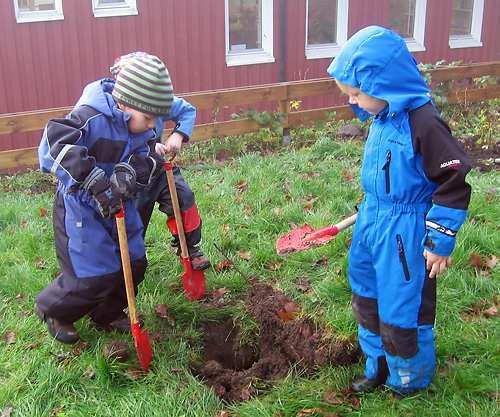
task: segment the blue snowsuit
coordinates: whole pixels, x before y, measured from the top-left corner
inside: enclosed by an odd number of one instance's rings
[[[54,204],[53,219],[56,250],[61,269],[58,277],[37,296],[37,305],[43,313],[64,323],[72,323],[87,314],[97,323],[106,324],[121,316],[126,305],[126,297],[115,220],[102,217],[93,197],[80,187],[94,167],[102,168],[107,175],[111,175],[116,164],[120,162],[128,162],[132,154],[149,155],[156,134],[154,129],[138,134],[129,133],[127,122],[131,116],[120,110],[111,95],[115,80],[101,79],[86,86],[80,98],[72,111],[66,118],[50,120],[45,128],[39,147],[39,161],[42,172],[53,172],[59,180]],[[138,211],[132,200],[126,200],[124,204],[127,235],[134,282],[137,292],[137,284],[143,280],[147,264],[143,236],[143,225]]]
[[[423,250],[442,256],[450,255],[455,245],[455,236],[466,217],[470,194],[470,188],[464,179],[470,168],[470,163],[452,136],[446,123],[439,118],[430,98],[429,90],[402,38],[389,30],[374,25],[361,30],[350,39],[328,68],[328,74],[345,85],[360,89],[363,93],[387,102],[388,106],[373,118],[365,148],[361,176],[361,181],[365,196],[360,206],[349,255],[349,279],[353,294],[352,307],[359,324],[359,342],[366,357],[365,376],[370,379],[378,379],[382,375],[386,385],[399,392],[406,393],[426,387],[431,383],[435,370],[434,326],[436,294],[436,280],[428,278]],[[372,116],[354,104],[352,109],[362,121]]]

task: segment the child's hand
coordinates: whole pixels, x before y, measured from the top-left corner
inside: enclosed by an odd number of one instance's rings
[[[165,156],[166,150],[166,145],[165,145],[161,143],[156,143],[155,146],[155,152],[159,155],[163,157]]]
[[[165,151],[166,153],[177,154],[181,151],[181,147],[183,142],[183,137],[180,133],[176,132],[173,132],[168,138],[165,142]]]
[[[429,272],[429,278],[434,278],[443,273],[451,264],[451,256],[444,256],[436,255],[426,250],[425,249],[423,255],[426,260],[426,268]]]

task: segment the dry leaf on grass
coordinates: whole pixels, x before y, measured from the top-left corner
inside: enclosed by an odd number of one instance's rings
[[[40,207],[39,210],[39,217],[43,218],[46,217],[47,217],[48,213],[47,209],[42,207]]]
[[[7,407],[3,409],[1,415],[0,413],[0,417],[10,417],[13,411],[13,407]]]
[[[224,259],[217,263],[215,267],[214,268],[216,272],[221,272],[225,270],[231,269],[233,266],[234,265],[232,261],[228,259]]]
[[[12,331],[6,331],[3,337],[4,340],[6,344],[11,345],[9,344],[14,344],[16,341],[16,336],[14,332]]]
[[[250,260],[252,256],[250,251],[238,251],[235,253],[239,256],[238,257],[244,260]]]

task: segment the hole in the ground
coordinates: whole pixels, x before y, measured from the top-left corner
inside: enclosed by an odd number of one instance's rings
[[[215,323],[211,323],[203,327],[203,340],[204,358],[205,362],[212,361],[216,361],[225,368],[236,371],[241,371],[250,368],[258,358],[258,353],[254,347],[240,344],[240,329],[234,325],[233,320],[230,319],[223,322]]]
[[[251,281],[245,309],[259,325],[258,348],[243,345],[240,341],[240,330],[234,325],[232,320],[206,325],[203,330],[204,338],[204,363],[192,365],[193,373],[214,389],[217,395],[228,402],[247,400],[269,386],[275,381],[285,377],[291,369],[295,368],[307,374],[325,365],[347,365],[358,361],[360,352],[356,341],[330,335],[307,318],[296,316],[300,307],[284,294],[270,286],[256,281]]]

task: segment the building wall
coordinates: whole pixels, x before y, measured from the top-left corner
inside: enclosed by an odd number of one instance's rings
[[[64,20],[59,21],[16,24],[12,0],[1,0],[0,5],[0,110],[0,114],[56,107],[69,106],[77,100],[85,84],[108,74],[108,69],[116,56],[136,50],[145,50],[163,58],[172,75],[175,91],[179,93],[279,82],[281,66],[284,58],[286,80],[298,80],[324,77],[330,59],[307,60],[304,53],[306,0],[274,0],[274,49],[275,63],[227,68],[225,62],[225,25],[223,0],[137,0],[139,16],[95,18],[92,12],[91,0],[63,0]],[[426,52],[414,54],[418,61],[434,62],[439,59],[454,60],[461,59],[465,62],[500,60],[500,24],[500,0],[486,0],[483,24],[483,47],[452,50],[448,49],[448,32],[452,0],[428,0],[427,9]],[[349,21],[349,34],[368,24],[384,24],[387,20],[387,0],[377,0],[375,8],[373,0],[350,0]],[[39,134],[0,135],[0,150],[34,146],[38,141]],[[286,3],[286,30],[285,49],[281,50],[280,6]],[[332,100],[319,98],[304,105],[330,105]],[[198,121],[209,121],[213,116],[204,111]],[[227,116],[230,110],[226,110],[222,116]]]

